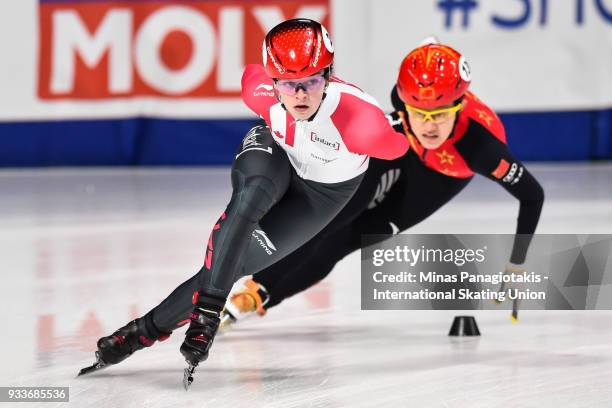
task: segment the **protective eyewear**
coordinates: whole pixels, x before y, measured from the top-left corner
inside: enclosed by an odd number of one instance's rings
[[[451,118],[452,114],[458,112],[462,108],[462,104],[458,103],[457,105],[447,108],[426,111],[405,104],[406,109],[412,118],[419,122],[423,122],[430,121],[436,124],[442,123]]]
[[[286,95],[292,96],[296,94],[300,88],[304,90],[307,93],[320,91],[325,85],[326,81],[325,77],[322,75],[315,75],[313,76],[307,77],[294,80],[276,80],[275,84],[278,91]]]

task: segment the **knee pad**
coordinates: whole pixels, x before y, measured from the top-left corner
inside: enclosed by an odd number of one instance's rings
[[[275,202],[276,188],[273,180],[265,176],[252,176],[239,183],[238,189],[234,193],[233,201],[235,202],[236,210],[238,215],[254,222],[258,222],[269,210]]]

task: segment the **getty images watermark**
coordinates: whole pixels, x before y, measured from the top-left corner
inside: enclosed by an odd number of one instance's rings
[[[521,309],[574,310],[597,309],[612,309],[612,260],[608,261],[611,251],[612,235],[453,235],[405,235],[396,236],[362,250],[361,304],[363,310],[408,309],[465,310],[478,309],[498,309],[505,300],[521,300]],[[509,261],[523,258],[527,254],[525,263],[509,265]],[[371,242],[371,237],[366,237],[366,242]]]

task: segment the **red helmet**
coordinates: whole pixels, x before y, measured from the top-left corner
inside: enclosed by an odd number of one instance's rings
[[[307,19],[291,19],[281,23],[268,32],[263,43],[263,64],[268,75],[273,78],[282,79],[293,79],[310,76],[330,66],[333,62],[334,50],[331,40],[327,31],[320,23]]]
[[[401,64],[397,82],[397,92],[405,104],[423,109],[430,109],[452,104],[464,95],[471,81],[469,65],[463,56],[453,48],[440,44],[426,44],[415,49],[406,56]]]

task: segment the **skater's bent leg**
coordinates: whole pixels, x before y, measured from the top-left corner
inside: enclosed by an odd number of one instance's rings
[[[232,167],[232,178],[233,192],[230,202],[214,227],[209,239],[204,266],[197,275],[198,287],[197,295],[194,299],[194,308],[190,315],[190,323],[180,350],[189,366],[185,373],[184,384],[187,389],[192,379],[191,374],[196,366],[207,359],[209,351],[219,327],[221,312],[238,273],[246,261],[246,252],[259,220],[284,196],[289,186],[292,174],[288,158],[273,140],[268,128],[264,126],[257,126],[249,132],[237,154]]]
[[[204,267],[199,273],[199,285],[203,294],[210,298],[219,299],[224,302],[245,260],[244,257],[250,242],[252,233],[257,227],[258,223],[285,194],[291,180],[291,168],[285,153],[274,142],[267,127],[259,126],[250,131],[232,166],[232,180],[233,192],[230,202],[211,233],[208,244]]]
[[[252,231],[257,222],[282,195],[287,188],[290,177],[290,165],[284,152],[275,145],[267,127],[258,125],[249,131],[236,155],[232,168],[232,179],[233,193],[229,204],[213,228],[207,246],[205,263],[198,273],[180,285],[152,311],[153,321],[160,330],[171,331],[187,321],[194,306],[194,293],[206,288],[206,296],[209,301],[222,306],[233,282],[234,268],[238,267],[241,253],[248,244]]]

